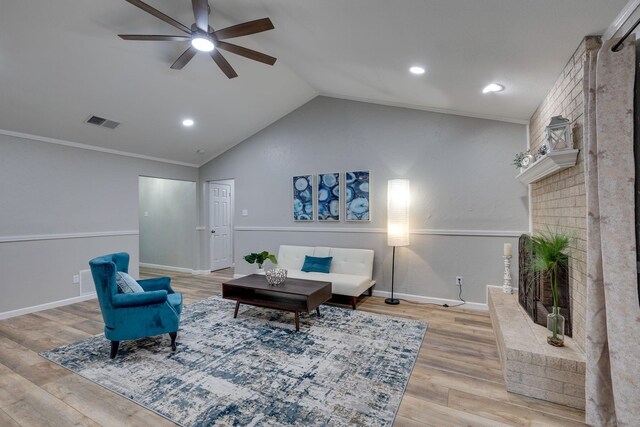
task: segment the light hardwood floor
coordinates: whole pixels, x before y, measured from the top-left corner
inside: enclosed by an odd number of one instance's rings
[[[582,411],[506,392],[500,368],[494,333],[487,313],[459,308],[449,308],[405,302],[397,306],[386,305],[381,297],[361,297],[358,310],[424,320],[430,324],[395,422],[395,426],[490,426],[513,425],[562,426],[584,425],[584,415]],[[102,332],[103,325],[97,301],[93,300],[0,321],[0,426],[68,426],[72,425],[107,426],[162,426],[175,424],[40,357],[39,352],[87,338]],[[220,293],[220,282],[232,277],[232,270],[227,270],[200,276],[146,269],[140,273],[143,278],[164,275],[171,276],[174,289],[183,293],[185,305]]]

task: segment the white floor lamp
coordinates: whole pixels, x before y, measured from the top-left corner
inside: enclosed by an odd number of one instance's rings
[[[396,246],[409,246],[409,209],[410,201],[409,180],[405,179],[394,179],[388,181],[387,208],[387,219],[388,245],[393,247],[392,264],[392,282],[391,297],[386,299],[384,303],[395,305],[400,303],[399,299],[394,298],[395,255]]]

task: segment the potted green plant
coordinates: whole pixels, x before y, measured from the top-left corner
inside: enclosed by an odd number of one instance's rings
[[[258,270],[257,268],[257,273],[263,272],[263,265],[266,260],[270,260],[273,264],[277,264],[277,260],[275,255],[271,254],[267,251],[263,251],[259,253],[252,253],[248,255],[244,256],[244,260],[251,264],[257,264]]]
[[[547,342],[551,345],[559,347],[564,346],[564,318],[560,313],[558,291],[558,276],[559,268],[563,268],[567,265],[568,257],[567,250],[572,239],[570,235],[565,232],[553,233],[548,231],[531,237],[532,253],[533,253],[532,266],[533,270],[549,275],[553,301],[553,312],[547,316],[547,328],[550,334],[547,338]]]

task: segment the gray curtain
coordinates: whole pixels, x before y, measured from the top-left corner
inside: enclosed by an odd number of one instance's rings
[[[634,150],[634,109],[635,41],[632,35],[617,53],[610,50],[617,40],[605,42],[598,52],[588,54],[584,67],[585,95],[585,113],[586,183],[588,215],[587,228],[587,268],[586,417],[587,423],[596,426],[638,426],[640,422],[640,311],[637,282],[634,191],[635,177]]]

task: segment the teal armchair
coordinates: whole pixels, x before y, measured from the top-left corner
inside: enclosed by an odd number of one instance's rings
[[[176,340],[182,306],[182,294],[174,292],[170,285],[170,277],[164,277],[141,280],[137,281],[145,292],[137,293],[119,293],[116,282],[116,271],[128,273],[129,254],[122,252],[107,255],[95,258],[89,262],[105,326],[105,337],[111,341],[111,359],[115,358],[121,341],[168,333],[171,339],[171,347],[174,352],[176,348]]]

